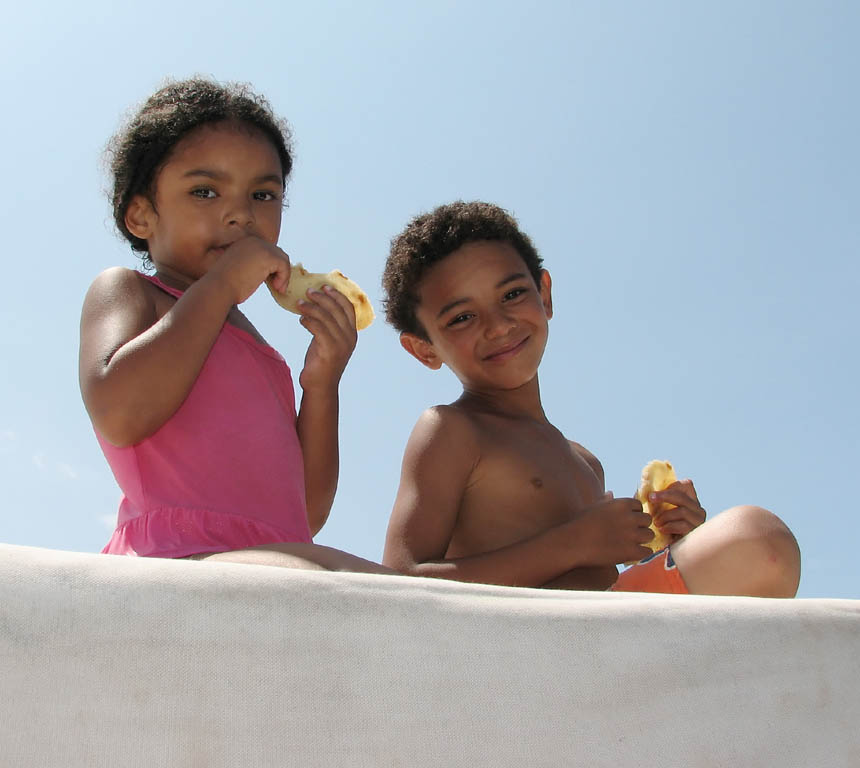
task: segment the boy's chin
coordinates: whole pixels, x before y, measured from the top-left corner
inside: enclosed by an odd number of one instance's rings
[[[537,380],[537,370],[529,376],[513,376],[501,377],[490,380],[486,379],[474,379],[469,377],[465,377],[455,374],[463,387],[464,391],[479,393],[492,393],[515,392],[531,385]]]

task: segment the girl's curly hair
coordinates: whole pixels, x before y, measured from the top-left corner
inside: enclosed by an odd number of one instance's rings
[[[247,84],[217,82],[201,78],[169,82],[146,100],[136,113],[109,142],[106,153],[113,184],[110,193],[115,223],[120,233],[142,257],[144,264],[149,264],[148,247],[146,241],[136,237],[127,229],[125,222],[126,211],[133,197],[139,193],[154,201],[154,184],[158,173],[179,141],[193,130],[204,125],[229,121],[260,132],[272,142],[279,156],[285,185],[293,165],[290,129],[286,123],[274,114],[268,101],[262,96],[254,93]]]

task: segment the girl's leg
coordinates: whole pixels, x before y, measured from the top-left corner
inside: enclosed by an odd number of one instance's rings
[[[330,547],[305,543],[280,543],[216,553],[203,553],[191,556],[190,559],[263,565],[310,570],[342,571],[362,573],[391,574],[396,576],[397,572],[378,564]]]
[[[797,591],[800,575],[800,552],[793,534],[779,518],[763,508],[751,506],[740,506],[729,509],[701,525],[671,547],[672,556],[692,594],[735,595],[770,597],[793,597]]]

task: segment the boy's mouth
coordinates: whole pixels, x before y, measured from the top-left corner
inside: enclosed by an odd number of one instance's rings
[[[520,340],[506,345],[484,357],[485,361],[497,362],[505,360],[517,354],[527,342],[531,336],[527,336]]]

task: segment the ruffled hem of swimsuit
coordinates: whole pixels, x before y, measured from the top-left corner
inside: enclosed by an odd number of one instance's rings
[[[117,527],[102,553],[107,554],[172,558],[179,558],[198,553],[220,552],[278,543],[311,541],[308,532],[291,531],[238,515],[214,511],[182,508],[160,508],[145,513]]]

